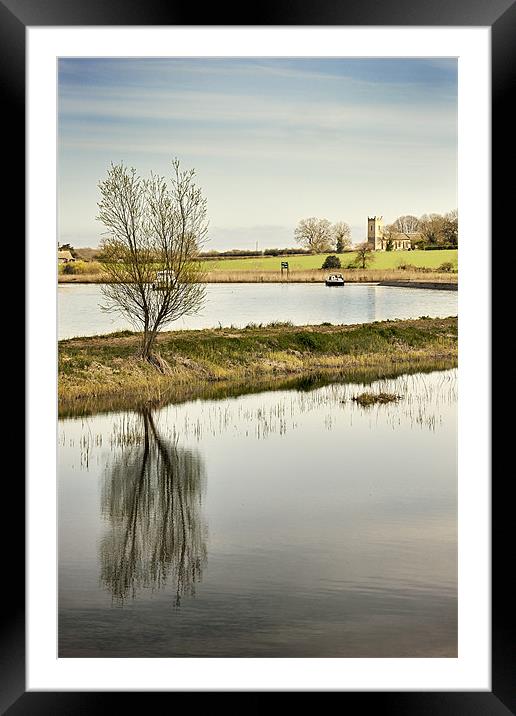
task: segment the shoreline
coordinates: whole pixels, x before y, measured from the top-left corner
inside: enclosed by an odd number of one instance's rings
[[[434,290],[458,290],[458,280],[443,280],[440,276],[436,277],[430,276],[426,280],[410,278],[385,279],[364,277],[350,278],[345,276],[345,284],[364,284],[393,287],[408,288],[420,288]],[[294,284],[315,283],[324,285],[325,278],[303,277],[293,277],[287,280],[274,276],[251,276],[244,281],[241,274],[233,280],[226,275],[218,278],[212,273],[204,283],[209,284],[229,283],[236,284],[270,283],[279,284]],[[95,284],[101,285],[107,283],[98,275],[59,275],[58,280],[58,285],[65,285],[76,284],[80,285]]]
[[[59,342],[58,393],[59,415],[77,415],[101,410],[108,404],[110,409],[134,409],[198,396],[208,391],[226,393],[240,386],[313,378],[317,374],[336,379],[362,378],[368,374],[376,377],[390,371],[407,372],[435,366],[453,367],[457,360],[457,317],[374,322],[368,324],[303,326],[275,325],[258,328],[234,329],[230,328],[164,332],[158,335],[156,350],[170,367],[166,375],[159,371],[135,357],[140,335],[127,331],[108,335],[68,339]]]
[[[449,282],[449,283],[441,282],[423,281],[419,282],[411,281],[383,281],[375,284],[381,286],[388,286],[404,288],[417,288],[435,290],[447,290],[458,291],[458,283]]]

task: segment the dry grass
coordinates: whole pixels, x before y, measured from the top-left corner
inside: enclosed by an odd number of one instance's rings
[[[347,282],[375,282],[392,281],[415,282],[458,283],[458,275],[444,272],[424,271],[418,270],[414,271],[398,269],[357,269],[351,270],[341,269],[339,271]],[[291,271],[288,280],[285,274],[283,279],[278,271],[215,271],[206,273],[206,283],[236,283],[303,282],[324,282],[329,272],[318,269],[300,271]]]
[[[68,283],[95,284],[99,284],[106,283],[107,276],[103,271],[98,273],[87,273],[74,275],[72,274],[66,274],[58,273],[58,283]]]
[[[307,283],[317,283],[324,282],[329,272],[318,269],[300,271],[291,271],[288,280],[285,275],[283,279],[278,271],[213,271],[205,274],[206,283],[294,283],[298,282]],[[387,281],[436,283],[457,284],[459,275],[451,273],[428,271],[415,271],[396,269],[385,269],[347,270],[339,270],[347,282],[354,283],[382,282]],[[102,271],[97,273],[74,275],[59,274],[59,283],[102,283],[106,281],[106,276]]]

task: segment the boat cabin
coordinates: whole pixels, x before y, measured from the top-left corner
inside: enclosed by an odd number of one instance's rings
[[[167,289],[171,287],[175,281],[175,272],[171,270],[162,270],[156,272],[156,278],[152,286],[153,289]]]

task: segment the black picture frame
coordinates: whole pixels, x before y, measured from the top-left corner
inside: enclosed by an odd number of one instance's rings
[[[492,41],[492,236],[505,234],[501,226],[502,217],[513,205],[514,185],[501,170],[514,156],[512,97],[516,88],[516,0],[382,0],[355,0],[346,3],[335,0],[319,0],[310,4],[293,0],[275,0],[246,8],[247,13],[236,16],[232,7],[216,4],[203,10],[200,23],[198,7],[169,4],[150,0],[0,0],[0,86],[2,94],[4,140],[16,148],[16,160],[4,168],[4,201],[17,216],[24,216],[25,165],[21,148],[25,146],[25,28],[38,26],[155,25],[249,25],[490,26]],[[492,469],[492,691],[465,692],[339,692],[340,705],[349,708],[370,708],[380,713],[453,715],[468,714],[502,715],[516,712],[512,599],[506,599],[511,573],[512,506],[508,494],[510,481]],[[133,707],[154,705],[155,698],[167,699],[170,708],[177,693],[140,692],[127,694],[112,692],[25,692],[25,537],[23,512],[25,487],[21,475],[14,473],[4,475],[8,491],[6,504],[16,507],[18,519],[7,528],[4,522],[4,582],[0,650],[0,712],[15,716],[22,714],[87,714],[121,709],[120,699],[129,696]],[[492,454],[496,454],[502,438],[493,435]]]

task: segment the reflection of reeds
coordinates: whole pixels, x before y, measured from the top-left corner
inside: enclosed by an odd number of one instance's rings
[[[264,439],[272,435],[283,435],[296,429],[300,417],[307,412],[324,411],[323,423],[326,430],[335,430],[339,428],[338,416],[344,411],[351,421],[355,414],[365,409],[353,399],[366,385],[368,393],[402,396],[403,400],[369,406],[367,410],[371,420],[375,419],[379,409],[383,418],[394,428],[404,420],[412,426],[434,430],[441,425],[442,406],[455,404],[457,397],[457,368],[427,373],[416,373],[373,380],[364,375],[361,382],[330,382],[322,376],[289,384],[290,389],[276,390],[277,385],[269,385],[269,390],[250,396],[227,394],[225,398],[217,393],[216,398],[195,404],[169,404],[160,411],[163,425],[162,436],[174,444],[179,438],[201,442],[206,435],[219,436],[230,431],[236,435]],[[125,413],[114,421],[110,442],[112,448],[142,445],[145,436],[129,413]],[[87,456],[102,437],[84,431],[80,448],[88,451]],[[63,432],[59,443],[65,445],[66,438]],[[88,421],[84,419],[82,424],[87,425]]]
[[[266,375],[243,381],[235,380],[222,380],[211,382],[191,381],[161,389],[147,388],[135,396],[133,391],[126,392],[121,389],[116,393],[104,396],[92,395],[91,399],[86,398],[60,405],[59,417],[85,416],[118,410],[131,410],[143,408],[158,409],[172,403],[181,403],[196,399],[207,400],[223,400],[227,397],[232,397],[275,390],[292,390],[309,391],[321,386],[333,383],[362,383],[367,385],[379,379],[407,374],[430,372],[455,368],[457,361],[453,358],[438,360],[412,360],[408,363],[394,363],[385,367],[362,365],[357,365],[352,368],[321,367],[288,377]]]
[[[163,410],[162,415],[170,435],[180,434],[183,439],[193,439],[200,441],[207,435],[218,436],[228,432],[243,436],[264,439],[272,435],[282,435],[297,429],[301,415],[319,411],[325,428],[329,430],[339,429],[339,415],[346,414],[352,419],[355,414],[364,410],[363,406],[353,401],[360,386],[355,383],[335,383],[307,391],[279,391],[258,396],[253,400],[231,400],[221,404],[210,402],[203,404],[199,415],[199,406],[190,416],[188,406],[169,406]],[[384,400],[370,407],[369,416],[374,417],[379,409],[385,420],[393,426],[404,420],[412,427],[422,427],[434,430],[441,422],[442,405],[452,405],[457,399],[456,391],[457,373],[455,369],[440,373],[405,375],[395,378],[387,378],[372,382],[367,390],[374,395],[397,396],[395,401]]]
[[[109,524],[109,530],[102,540],[99,549],[101,565],[101,582],[111,593],[116,602],[122,603],[139,588],[159,588],[172,579],[175,585],[175,604],[179,606],[182,596],[194,593],[196,583],[200,581],[206,560],[205,528],[201,516],[201,498],[204,482],[204,468],[199,454],[195,451],[182,449],[161,437],[150,412],[139,415],[140,427],[126,421],[118,430],[112,446],[122,450],[115,462],[106,472],[102,492],[102,511]]]

